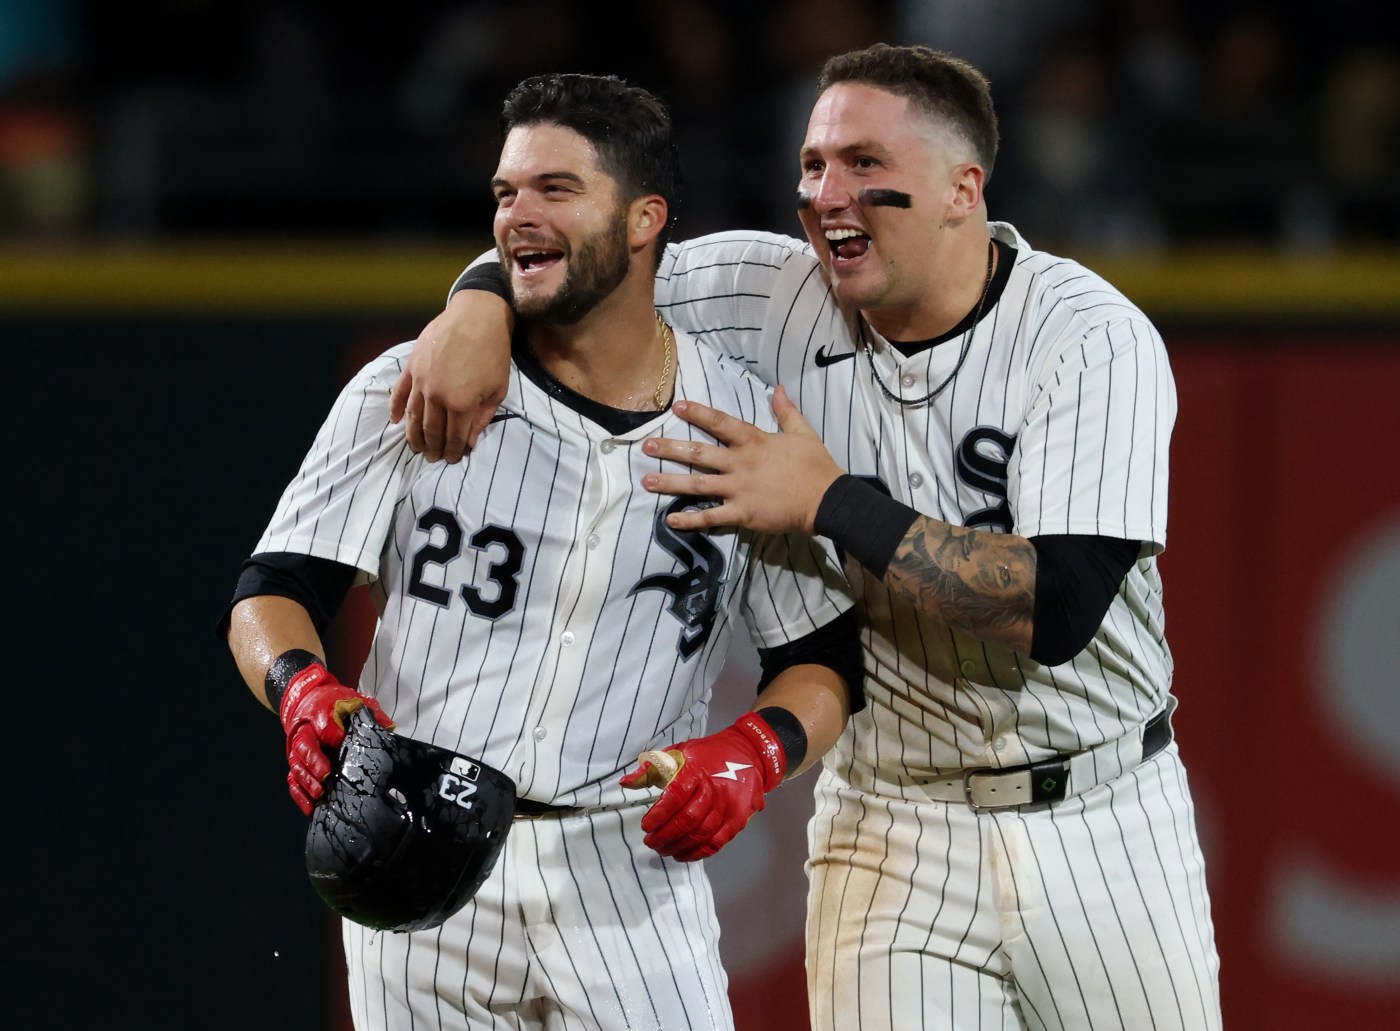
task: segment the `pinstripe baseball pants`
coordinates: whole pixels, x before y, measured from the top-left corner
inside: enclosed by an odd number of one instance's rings
[[[965,804],[918,800],[909,792],[863,792],[824,768],[816,784],[817,809],[809,828],[811,855],[807,941],[809,1000],[816,1031],[939,1029],[1220,1029],[1218,962],[1189,790],[1175,744],[1134,770],[1046,809],[974,811]]]
[[[645,804],[590,814],[515,822],[495,870],[468,906],[438,929],[410,934],[381,933],[343,921],[352,1015],[357,1029],[571,1029],[683,1029],[729,1031],[733,1024],[718,947],[718,927],[711,890],[702,865],[665,860],[643,845],[640,824]]]

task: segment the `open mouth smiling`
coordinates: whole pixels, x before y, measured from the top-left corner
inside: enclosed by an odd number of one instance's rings
[[[535,273],[553,266],[562,259],[562,252],[557,250],[531,248],[516,252],[513,257],[517,270],[524,275]]]
[[[828,229],[823,232],[835,260],[853,260],[865,254],[871,241],[869,236],[854,228],[845,227]]]

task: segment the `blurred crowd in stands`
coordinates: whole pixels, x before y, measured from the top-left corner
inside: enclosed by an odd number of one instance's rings
[[[1052,249],[1141,250],[1209,243],[1305,250],[1400,243],[1400,45],[1382,4],[1361,0],[1313,4],[1138,0],[634,0],[592,4],[571,0],[398,0],[384,5],[315,0],[0,0],[0,241],[138,238],[319,237],[437,241],[481,237],[493,208],[487,186],[498,150],[496,118],[503,92],[527,74],[559,70],[619,73],[663,96],[678,120],[688,183],[680,230],[686,234],[744,226],[795,233],[796,154],[820,65],[828,55],[879,40],[922,43],[969,58],[990,76],[1002,119],[1003,148],[987,192],[992,216],[1014,221],[1036,245]]]

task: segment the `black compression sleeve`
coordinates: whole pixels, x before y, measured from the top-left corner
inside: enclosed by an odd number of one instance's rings
[[[1068,661],[1085,648],[1099,628],[1124,577],[1137,559],[1140,548],[1139,542],[1110,537],[1087,535],[1042,535],[1029,538],[1037,553],[1032,639],[1030,658],[1045,665],[1057,665]]]
[[[353,584],[357,570],[353,567],[325,559],[290,553],[259,553],[245,560],[235,592],[216,629],[217,636],[226,637],[232,608],[244,598],[265,595],[286,597],[301,604],[307,611],[318,634],[324,636],[327,628]]]
[[[852,608],[824,626],[801,638],[776,647],[758,650],[762,674],[757,690],[761,692],[781,671],[792,666],[811,663],[828,666],[840,675],[847,687],[850,710],[852,714],[864,708],[862,651],[857,618]]]
[[[460,290],[471,289],[481,290],[495,294],[510,303],[511,297],[505,274],[499,262],[483,262],[482,264],[470,267],[462,275],[452,291],[454,295]]]
[[[898,546],[920,513],[894,499],[867,481],[849,474],[843,474],[828,488],[821,501],[814,520],[816,533],[829,538],[878,577],[883,578]]]

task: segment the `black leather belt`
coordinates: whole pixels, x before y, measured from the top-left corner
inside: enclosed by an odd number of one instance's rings
[[[1175,699],[1169,697],[1167,706],[1143,725],[1140,738],[1135,731],[1126,737],[1110,740],[1081,752],[1061,755],[1035,763],[1002,768],[978,767],[936,776],[911,778],[923,795],[934,801],[963,803],[977,810],[1037,807],[1058,802],[1122,775],[1161,752],[1172,740],[1171,714],[1175,707]]]
[[[1116,742],[1111,741],[1085,752],[1058,756],[1035,763],[998,769],[988,768],[966,770],[963,775],[963,793],[965,801],[974,809],[994,809],[1015,806],[1038,806],[1062,801],[1071,794],[1071,765],[1078,762],[1082,770],[1096,753],[1116,748]],[[1075,794],[1081,793],[1148,760],[1163,750],[1173,739],[1170,715],[1174,705],[1169,706],[1145,724],[1143,728],[1141,758],[1128,767],[1113,770],[1110,776],[1101,776],[1087,783],[1081,774],[1072,788]]]
[[[1143,755],[1142,762],[1148,760],[1166,748],[1173,740],[1173,731],[1170,720],[1170,715],[1173,707],[1169,707],[1148,721],[1144,728],[1143,743]]]
[[[563,817],[579,811],[579,807],[550,804],[526,798],[517,798],[515,802],[514,818],[536,820]]]

